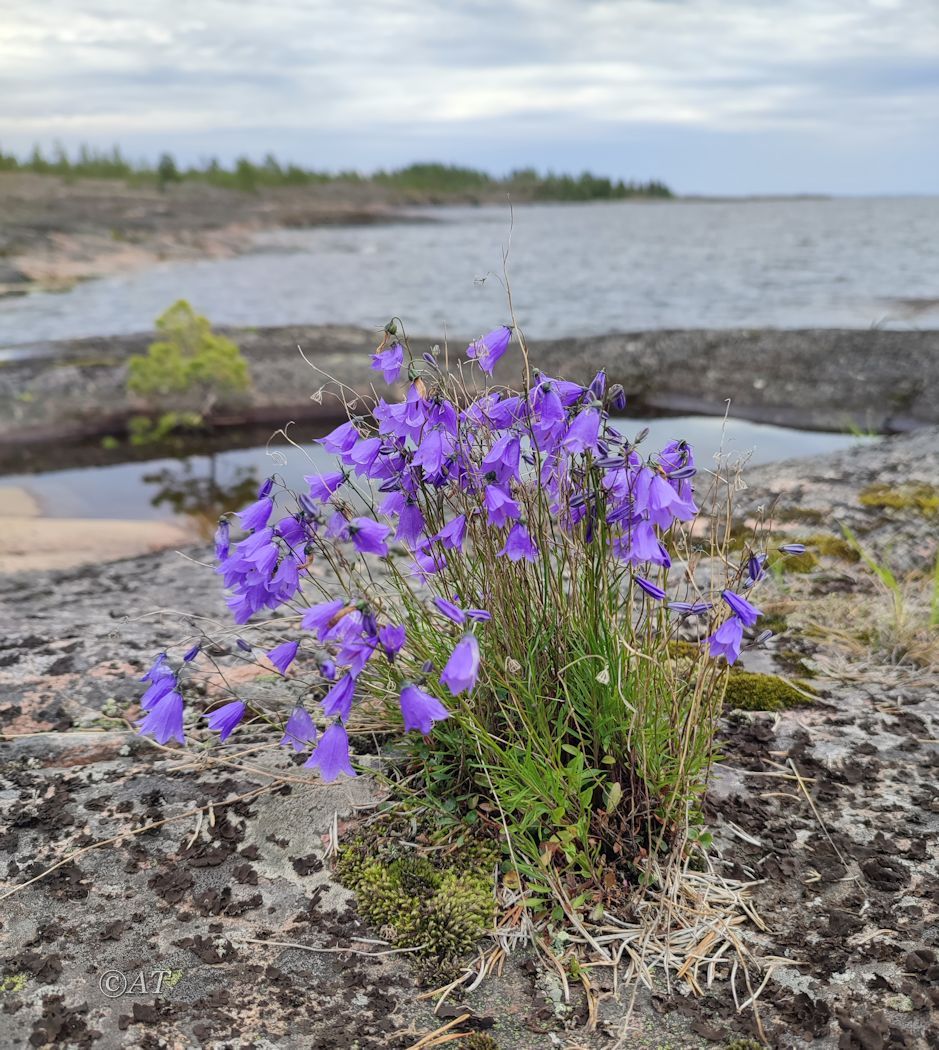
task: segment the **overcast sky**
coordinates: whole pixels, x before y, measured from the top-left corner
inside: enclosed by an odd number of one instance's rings
[[[939,0],[345,0],[1,0],[0,5],[0,145],[24,151],[37,142],[120,144],[133,155],[152,157],[165,148],[185,160],[274,152],[280,158],[318,167],[372,169],[430,159],[470,164],[499,174],[521,165],[640,178],[660,177],[682,193],[802,192],[873,193],[939,193]]]

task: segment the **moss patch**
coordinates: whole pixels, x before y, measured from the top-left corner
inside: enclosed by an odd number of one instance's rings
[[[499,1050],[498,1044],[492,1036],[482,1033],[472,1033],[464,1038],[461,1045],[465,1050]]]
[[[339,882],[356,893],[357,908],[362,917],[398,947],[414,948],[421,974],[428,980],[448,979],[458,971],[458,963],[494,922],[493,869],[499,854],[494,844],[475,842],[445,852],[438,849],[425,855],[410,846],[403,846],[391,825],[377,824],[340,849],[336,872]]]
[[[861,505],[886,509],[907,510],[925,517],[932,517],[939,514],[939,488],[925,483],[918,483],[893,487],[883,484],[874,484],[861,491],[858,498]]]
[[[768,630],[772,631],[774,635],[780,635],[786,632],[787,628],[787,622],[786,618],[782,613],[765,613],[758,621],[759,631]]]
[[[4,977],[0,981],[0,992],[20,992],[25,988],[28,982],[28,975],[23,972],[17,972]]]
[[[829,518],[829,513],[818,509],[797,506],[779,508],[775,515],[776,519],[781,522],[796,522],[821,524]]]
[[[799,650],[792,648],[776,649],[773,654],[775,661],[792,677],[804,679],[817,677],[817,673],[804,662],[803,654]]]
[[[860,556],[856,548],[843,538],[825,533],[817,533],[809,536],[801,541],[818,555],[831,557],[851,563],[859,562]]]
[[[732,670],[728,677],[725,699],[726,707],[743,710],[768,711],[781,710],[798,706],[803,706],[810,702],[800,691],[815,693],[807,683],[799,682],[798,689],[784,679],[774,675],[747,672],[742,670]]]
[[[781,710],[806,705],[812,702],[803,693],[815,694],[815,689],[804,679],[815,676],[813,671],[803,662],[801,654],[794,650],[789,649],[776,654],[784,665],[794,676],[791,682],[776,675],[749,672],[737,667],[729,667],[724,702],[726,707],[733,709],[761,711]],[[669,642],[669,652],[677,665],[688,665],[697,657],[699,647],[691,643],[680,641]]]
[[[800,554],[789,554],[782,557],[776,564],[782,574],[805,574],[813,571],[819,564],[818,558],[814,551],[808,549]]]

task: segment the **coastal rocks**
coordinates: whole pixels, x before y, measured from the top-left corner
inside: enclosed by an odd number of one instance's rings
[[[629,412],[724,414],[729,399],[733,416],[763,422],[826,430],[898,431],[939,423],[939,402],[929,394],[939,387],[939,331],[825,330],[764,330],[754,331],[657,331],[532,343],[531,364],[548,374],[585,382],[601,367],[627,391]],[[0,458],[15,444],[93,437],[117,432],[140,407],[126,395],[124,366],[129,355],[143,353],[153,336],[102,337],[22,347],[0,369]],[[240,345],[255,382],[245,402],[218,405],[209,420],[217,428],[265,423],[275,429],[288,420],[324,422],[337,419],[337,403],[317,394],[331,376],[368,399],[376,376],[366,365],[377,341],[374,333],[344,326],[292,326],[276,328],[219,330]],[[495,380],[508,383],[518,381],[519,353],[515,347],[497,365]],[[413,337],[412,346],[417,354],[439,341],[435,337]],[[466,340],[450,339],[451,347],[465,347]]]
[[[384,221],[392,216],[390,195],[375,186],[280,187],[248,193],[195,182],[163,186],[130,184],[121,180],[84,179],[77,182],[23,172],[0,172],[0,248],[15,268],[47,286],[143,268],[162,260],[229,257],[252,249],[254,235],[263,228]]]
[[[933,394],[939,384],[939,331],[755,329],[718,331],[700,330],[656,331],[612,335],[588,340],[565,340],[537,345],[535,358],[568,362],[565,375],[606,367],[610,381],[622,383],[628,395],[649,410],[722,414],[729,399],[731,415],[761,422],[812,429],[898,431],[939,421],[939,407]]]
[[[747,472],[747,487],[735,501],[736,514],[751,521],[766,519],[774,521],[775,535],[812,544],[812,536],[829,535],[851,554],[851,544],[845,540],[844,529],[850,530],[862,547],[870,547],[873,552],[889,552],[891,568],[899,574],[933,565],[936,557],[937,525],[939,521],[939,428],[934,427],[822,456],[786,461]],[[814,549],[821,551],[833,549],[820,542]]]

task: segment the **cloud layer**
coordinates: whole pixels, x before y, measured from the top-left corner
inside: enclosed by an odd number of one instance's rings
[[[472,163],[500,172],[527,163],[571,171],[590,166],[614,175],[666,178],[685,192],[847,191],[926,192],[939,188],[939,4],[934,0],[490,0],[300,0],[259,4],[250,0],[42,0],[11,0],[0,11],[0,143],[23,148],[40,141],[123,143],[142,153],[171,148],[185,158],[274,150],[285,158],[330,168],[373,167],[430,158]]]

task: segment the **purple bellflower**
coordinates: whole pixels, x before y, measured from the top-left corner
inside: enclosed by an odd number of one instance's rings
[[[142,735],[151,735],[159,743],[164,745],[171,739],[175,739],[181,744],[186,744],[183,729],[183,698],[177,690],[171,690],[155,703],[146,716],[137,722],[138,732]]]
[[[162,677],[155,679],[140,699],[140,706],[145,710],[150,710],[169,693],[176,689],[177,684],[176,675],[169,673]]]
[[[214,540],[216,560],[222,560],[228,557],[230,546],[230,524],[228,520],[224,518],[220,518],[214,536]]]
[[[751,586],[765,576],[765,571],[764,567],[768,556],[764,553],[760,553],[749,556],[747,567],[748,579],[748,586]]]
[[[414,547],[423,533],[425,526],[425,521],[422,511],[416,503],[406,499],[398,516],[398,525],[394,538]]]
[[[305,476],[304,480],[309,487],[310,497],[318,502],[327,503],[331,497],[344,483],[346,476],[342,471],[331,472]]]
[[[315,742],[317,735],[316,727],[309,713],[302,706],[297,705],[291,713],[287,721],[284,734],[279,744],[282,747],[291,747],[298,753],[304,751],[308,745]]]
[[[745,626],[753,626],[762,613],[759,609],[740,596],[729,590],[723,590],[721,596],[726,603]]]
[[[395,657],[404,645],[406,640],[406,630],[404,626],[398,625],[387,625],[380,628],[378,632],[378,640],[389,662],[393,662]]]
[[[404,683],[399,700],[405,731],[416,730],[425,735],[430,733],[434,722],[441,721],[449,717],[449,713],[440,701],[412,683]]]
[[[342,724],[334,723],[325,730],[313,753],[304,765],[305,768],[317,769],[323,781],[327,783],[336,780],[340,773],[352,777],[357,776],[350,762],[348,736]]]
[[[404,348],[400,343],[396,342],[385,349],[377,352],[372,356],[372,368],[383,373],[384,378],[387,383],[392,384],[398,380],[404,362]]]
[[[507,556],[511,562],[517,562],[523,559],[530,561],[536,561],[539,555],[539,549],[532,539],[525,525],[520,522],[514,525],[508,535],[502,549],[498,552],[497,556]]]
[[[715,658],[723,655],[729,664],[733,665],[739,656],[743,635],[744,624],[737,616],[732,616],[727,620],[706,640],[709,647],[710,655]]]
[[[346,674],[333,685],[322,700],[322,710],[329,717],[338,716],[344,724],[349,718],[356,681],[352,674]]]
[[[498,483],[504,484],[510,479],[519,479],[520,452],[520,443],[519,438],[509,432],[496,441],[482,462],[482,469],[485,474],[491,474]]]
[[[449,457],[453,453],[455,445],[454,438],[444,430],[437,427],[427,432],[422,439],[419,447],[412,460],[413,465],[423,467],[424,478],[430,478],[440,473]]]
[[[300,516],[288,516],[279,520],[274,533],[284,539],[288,546],[292,548],[302,548],[309,536],[308,528],[301,514]]]
[[[466,530],[466,515],[460,514],[454,518],[438,532],[434,538],[440,542],[447,549],[454,549],[462,551]]]
[[[433,603],[440,613],[455,623],[461,625],[465,623],[467,619],[477,622],[485,622],[491,619],[490,613],[481,609],[463,609],[456,604],[442,597],[433,597]]]
[[[666,596],[665,590],[643,577],[636,575],[634,579],[639,588],[646,594],[656,600],[663,600]]]
[[[704,601],[693,602],[679,601],[668,602],[668,608],[682,615],[691,616],[701,615],[707,612],[713,607],[712,604]]]
[[[204,715],[207,721],[209,729],[219,732],[220,741],[224,741],[241,721],[246,711],[246,703],[235,700]]]
[[[386,539],[391,530],[389,526],[366,517],[356,517],[349,523],[348,531],[356,550],[360,553],[370,553],[385,557],[389,552]]]
[[[254,503],[236,514],[242,527],[246,531],[254,532],[265,528],[273,510],[273,499],[268,496],[263,496]]]
[[[592,407],[580,412],[571,422],[561,444],[565,451],[572,455],[576,455],[587,451],[596,452],[598,444],[601,420],[600,411]]]
[[[478,677],[480,662],[479,643],[473,634],[466,634],[456,645],[440,677],[440,682],[447,687],[454,696],[474,688]]]
[[[517,502],[502,488],[496,485],[487,485],[484,496],[484,502],[488,515],[489,523],[495,527],[504,527],[508,522],[518,519],[521,513]]]
[[[318,604],[307,609],[303,614],[301,620],[301,627],[306,630],[315,630],[320,640],[322,640],[335,618],[346,606],[346,602],[340,598]]]
[[[471,343],[467,349],[467,356],[476,360],[480,367],[486,374],[491,375],[497,363],[507,350],[512,336],[512,331],[511,327],[503,325]]]
[[[334,455],[339,455],[347,453],[355,446],[360,436],[354,422],[350,421],[339,426],[319,441],[326,451]]]
[[[464,624],[466,620],[466,613],[458,606],[452,602],[442,597],[433,597],[433,603],[441,614],[456,624]]]
[[[295,658],[300,644],[296,641],[285,641],[272,649],[266,654],[269,660],[282,675],[286,675],[287,670]]]
[[[626,562],[634,564],[650,562],[668,567],[670,560],[668,553],[660,542],[651,525],[645,521],[640,521],[631,526],[626,536],[614,539],[613,550],[617,557]]]
[[[139,681],[144,682],[153,682],[173,673],[169,665],[166,650],[157,655],[149,668],[144,675],[140,677]]]

